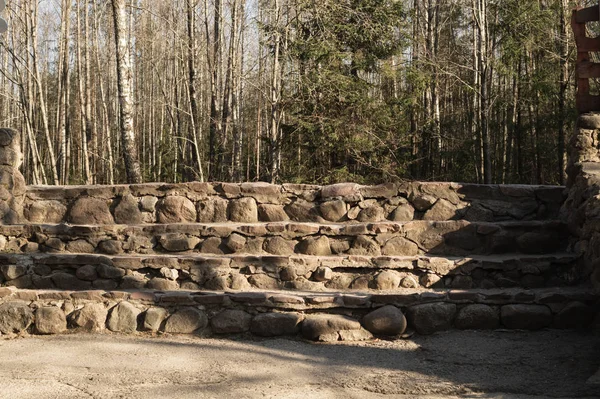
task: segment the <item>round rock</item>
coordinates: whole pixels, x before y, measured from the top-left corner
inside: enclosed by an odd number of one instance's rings
[[[37,310],[35,316],[35,324],[37,332],[41,334],[58,334],[64,332],[67,328],[67,321],[64,312],[59,307],[48,306],[50,307],[42,307]]]
[[[208,320],[205,312],[199,310],[194,308],[184,308],[179,310],[168,318],[165,325],[165,332],[169,333],[190,334],[199,329],[204,328],[208,325]]]
[[[33,313],[29,307],[22,303],[16,302],[10,302],[0,305],[0,332],[4,334],[15,333],[19,333],[27,329],[34,320]]]
[[[369,331],[374,334],[381,335],[386,335],[390,336],[403,334],[402,333],[406,330],[407,322],[405,317],[401,310],[396,307],[391,305],[388,305],[371,312],[364,317],[362,321],[363,326]]]

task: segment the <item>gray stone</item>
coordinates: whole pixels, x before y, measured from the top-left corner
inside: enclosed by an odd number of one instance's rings
[[[328,281],[332,279],[334,275],[332,270],[328,267],[320,267],[313,273],[312,277],[314,281],[323,282]]]
[[[378,335],[386,335],[390,336],[403,334],[402,333],[406,330],[407,322],[405,317],[401,310],[394,306],[388,305],[368,313],[362,320],[362,323],[365,328],[372,333]]]
[[[309,237],[304,240],[298,244],[297,249],[298,252],[306,255],[321,256],[329,256],[332,254],[329,242],[329,240],[326,236],[322,236],[317,238],[313,237]]]
[[[385,219],[385,214],[383,208],[378,205],[374,205],[365,208],[358,214],[357,220],[361,222],[379,222]]]
[[[168,312],[163,308],[156,307],[148,308],[144,314],[144,322],[143,326],[145,330],[155,332],[159,331],[164,321],[168,317]]]
[[[179,287],[176,281],[173,281],[168,279],[155,277],[151,279],[151,280],[147,282],[147,287],[150,289],[162,291],[170,291],[177,290]]]
[[[108,291],[116,289],[119,285],[119,283],[113,280],[103,279],[99,279],[92,282],[92,287],[95,289]]]
[[[64,252],[66,246],[64,242],[58,238],[54,237],[47,239],[43,244],[43,248],[45,251],[52,252]]]
[[[186,197],[173,195],[175,196],[168,196],[159,201],[157,207],[157,219],[159,223],[169,224],[172,223],[192,223],[196,221],[196,210],[193,203]]]
[[[472,304],[464,307],[459,310],[455,321],[455,326],[460,329],[468,329],[479,330],[494,329],[498,328],[500,321],[498,311],[489,306],[481,304]]]
[[[532,254],[540,254],[553,252],[560,249],[561,246],[558,237],[554,234],[547,232],[527,232],[518,237],[516,241],[519,248],[523,253]]]
[[[339,200],[334,200],[332,201],[325,202],[320,205],[320,212],[324,219],[331,222],[338,222],[343,220],[346,215],[347,211],[347,205],[345,201]]]
[[[264,337],[268,337],[288,335],[296,335],[300,330],[300,325],[303,319],[301,315],[297,313],[263,313],[254,317],[251,323],[250,331],[254,334]]]
[[[220,223],[227,222],[227,214],[228,200],[218,197],[212,197],[207,199],[198,201],[197,206],[198,222],[203,223]]]
[[[83,239],[79,239],[77,240],[71,241],[66,244],[66,250],[71,253],[93,253],[95,250],[94,246],[87,241]]]
[[[281,283],[278,280],[272,277],[265,274],[253,274],[248,279],[249,283],[253,286],[260,289],[269,289],[276,290],[282,288],[280,287]]]
[[[339,183],[334,185],[323,186],[321,189],[320,195],[322,199],[328,199],[341,198],[347,201],[359,201],[363,198],[360,193],[359,185],[354,183]]]
[[[246,223],[254,223],[258,222],[258,211],[256,202],[254,198],[246,197],[244,198],[236,199],[232,200],[229,204],[228,210],[229,220],[233,222]]]
[[[147,212],[154,212],[158,200],[156,197],[147,195],[148,196],[143,196],[140,201],[140,206],[142,211]]]
[[[415,209],[422,212],[426,211],[429,209],[437,202],[437,198],[427,194],[421,194],[419,195],[411,196],[410,200]]]
[[[81,197],[73,204],[69,212],[68,220],[74,224],[88,225],[97,224],[101,225],[108,224],[114,224],[114,219],[105,200],[89,197]]]
[[[112,309],[108,318],[107,326],[111,331],[115,332],[132,333],[136,331],[138,326],[138,316],[140,315],[141,311],[129,302],[124,301],[121,302]]]
[[[88,281],[93,281],[97,279],[98,278],[98,274],[94,265],[85,265],[81,267],[79,267],[76,271],[76,277],[81,280]]]
[[[221,334],[240,333],[249,331],[252,316],[246,312],[239,310],[225,310],[215,315],[211,320],[212,331],[217,334]]]
[[[145,287],[148,281],[148,279],[141,275],[125,275],[122,279],[120,286],[121,289],[141,289]]]
[[[27,272],[27,267],[23,265],[2,265],[1,267],[0,265],[0,270],[2,274],[6,280],[11,280],[16,279],[26,274]]]
[[[51,277],[52,281],[57,288],[65,290],[87,290],[91,288],[91,282],[87,281],[83,281],[79,279],[73,275],[63,272],[59,272],[52,275]]]
[[[373,239],[368,236],[361,235],[355,238],[350,249],[348,253],[352,255],[356,255],[377,256],[381,255],[381,249],[379,244]]]
[[[99,276],[102,278],[109,279],[117,279],[122,278],[125,274],[125,270],[111,266],[105,265],[106,264],[101,264],[96,267]]]
[[[451,327],[456,311],[456,305],[449,303],[441,303],[434,303],[422,304],[413,306],[408,309],[408,316],[410,323],[418,333],[426,335],[449,329]]]
[[[121,197],[114,211],[114,218],[116,223],[123,224],[139,224],[143,222],[142,216],[142,212],[140,211],[137,199],[130,194],[128,194]]]
[[[323,222],[324,220],[321,216],[318,208],[312,203],[301,201],[297,201],[284,207],[286,213],[291,220],[299,222]]]
[[[278,236],[274,236],[266,239],[263,244],[263,249],[267,252],[274,255],[290,255],[294,254],[294,249],[296,242],[288,240]]]
[[[469,276],[459,275],[455,275],[454,277],[453,275],[451,287],[454,289],[468,289],[472,288],[473,282],[471,277]]]
[[[402,279],[400,283],[400,287],[410,289],[419,288],[419,283],[416,278],[417,277],[411,276],[407,276],[403,278]]]
[[[208,324],[208,319],[205,312],[194,308],[184,308],[179,310],[168,318],[165,324],[165,332],[169,333],[190,334],[197,330],[205,328]]]
[[[594,319],[595,313],[594,309],[590,306],[580,302],[571,302],[555,315],[554,320],[553,327],[561,329],[583,329],[589,327],[592,323]]]
[[[420,251],[418,246],[413,242],[402,237],[394,237],[387,241],[382,248],[381,251],[383,255],[392,256],[413,256],[419,254]]]
[[[47,307],[42,307],[38,308],[35,314],[35,323],[36,329],[39,334],[59,334],[67,330],[67,322],[65,314],[62,309],[52,306]]]
[[[412,221],[414,218],[415,209],[408,203],[399,206],[391,213],[390,218],[393,221],[399,222],[404,221]]]
[[[382,290],[392,290],[398,288],[402,280],[402,276],[398,272],[389,270],[385,270],[378,274],[376,278],[375,277],[375,282],[377,289]]]
[[[328,335],[337,333],[342,330],[357,330],[361,329],[360,323],[356,320],[348,316],[323,314],[321,315],[309,315],[302,323],[302,335],[306,338],[312,340],[327,340]]]
[[[104,240],[99,243],[97,248],[98,252],[105,254],[111,255],[115,255],[123,253],[123,247],[122,242],[121,242],[117,240]]]
[[[179,278],[179,273],[177,269],[173,269],[166,267],[161,267],[160,272],[161,276],[165,278],[170,280],[175,281]]]
[[[501,309],[501,320],[503,325],[508,328],[515,329],[535,330],[547,327],[551,324],[553,320],[551,311],[547,306],[539,305],[513,304],[515,305],[504,305]]]
[[[205,239],[200,246],[200,252],[210,254],[217,254],[221,255],[224,254],[221,238],[217,237],[210,237]]]
[[[439,199],[425,214],[423,217],[423,220],[439,221],[444,221],[449,220],[456,219],[460,216],[458,213],[458,209],[455,205],[448,201],[444,199]]]
[[[166,250],[170,252],[179,252],[191,250],[197,246],[201,239],[193,236],[188,236],[184,234],[178,233],[173,233],[171,234],[167,234],[160,236],[159,241],[160,245]]]
[[[241,251],[245,248],[246,242],[246,238],[240,234],[234,233],[227,237],[224,241],[225,246],[235,253],[238,252],[243,252]]]
[[[108,312],[102,303],[87,303],[83,308],[76,310],[69,315],[69,322],[73,327],[90,332],[105,330],[105,324]]]
[[[231,281],[231,289],[240,291],[241,290],[247,290],[253,287],[251,285],[248,281],[246,277],[242,275],[237,274],[232,276]]]
[[[67,207],[60,202],[55,200],[38,200],[29,204],[24,211],[24,215],[27,220],[32,223],[59,223],[63,221],[67,212]]]
[[[281,205],[265,204],[259,204],[258,207],[258,212],[259,220],[263,222],[279,222],[288,221],[289,217],[286,213]]]
[[[369,331],[362,328],[357,330],[342,330],[338,332],[339,336],[339,340],[344,341],[364,341],[368,340],[373,339],[373,334]]]
[[[5,334],[16,333],[20,333],[24,331],[33,323],[34,319],[33,313],[29,307],[22,303],[18,302],[8,302],[0,305],[0,333]]]

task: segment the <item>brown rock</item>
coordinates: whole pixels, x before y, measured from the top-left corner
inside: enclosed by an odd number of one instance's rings
[[[188,236],[184,234],[178,233],[173,233],[171,234],[166,234],[159,237],[159,242],[164,249],[170,252],[179,252],[191,250],[197,246],[201,239],[193,236]]]
[[[264,337],[268,337],[288,335],[296,335],[300,330],[300,325],[303,319],[301,315],[297,313],[263,313],[254,317],[251,323],[250,331],[254,334]]]
[[[388,305],[371,312],[363,318],[362,323],[367,330],[374,334],[392,336],[401,334],[406,330],[407,322],[405,317],[401,310],[394,306]]]
[[[164,308],[156,307],[148,308],[144,314],[144,320],[143,329],[154,332],[159,331],[164,321],[168,317],[168,312]]]
[[[413,242],[406,239],[402,237],[394,237],[386,242],[383,247],[381,251],[383,255],[392,256],[411,256],[418,255],[420,251],[418,246]]]
[[[352,246],[348,253],[352,255],[358,255],[377,256],[381,255],[381,250],[379,245],[376,241],[371,238],[367,236],[362,235],[355,238],[353,242]]]
[[[236,199],[232,200],[229,204],[228,210],[229,218],[232,222],[249,223],[254,223],[258,222],[258,211],[256,202],[254,198],[246,197],[244,198]]]
[[[308,255],[319,256],[329,256],[332,254],[329,242],[329,240],[326,236],[322,236],[317,238],[313,237],[308,237],[298,244],[297,248],[297,252]]]
[[[294,254],[295,241],[290,241],[278,236],[274,236],[266,239],[263,244],[263,249],[267,252],[274,255],[290,255]]]
[[[0,265],[0,270],[2,274],[6,280],[11,280],[16,279],[26,274],[27,272],[27,267],[23,265],[2,265],[1,267]]]
[[[108,312],[102,303],[88,303],[82,308],[74,311],[69,317],[69,322],[73,327],[90,332],[105,330],[105,324]]]
[[[76,271],[76,277],[81,280],[88,281],[93,281],[97,279],[98,279],[98,274],[94,265],[85,265],[81,267],[79,267]]]
[[[168,318],[165,325],[165,332],[169,333],[190,334],[199,329],[205,328],[208,324],[208,319],[205,312],[194,308],[184,308],[179,310]]]
[[[112,215],[105,200],[89,197],[81,197],[73,204],[69,212],[68,220],[74,224],[88,225],[95,224],[103,225],[104,224],[114,224],[114,220]]]
[[[328,337],[332,334],[336,334],[340,331],[345,330],[357,330],[361,329],[360,323],[356,320],[347,316],[322,314],[320,315],[309,315],[302,323],[302,335],[306,338],[312,340],[320,340],[329,341]]]
[[[471,305],[468,305],[459,310],[455,322],[455,326],[460,329],[472,329],[477,330],[494,329],[498,328],[500,321],[498,312],[489,306],[481,304],[475,304]]]
[[[376,278],[375,277],[375,282],[377,289],[382,290],[392,290],[398,288],[402,279],[402,277],[398,272],[389,270],[385,270],[378,274]]]
[[[240,252],[245,248],[246,242],[246,238],[240,234],[234,233],[224,240],[224,245],[231,250],[231,252],[235,253]]]
[[[583,329],[589,327],[592,323],[594,319],[595,313],[594,309],[590,306],[580,302],[571,302],[560,311],[554,318],[553,327],[561,329]]]
[[[78,239],[78,240],[68,242],[66,245],[66,250],[71,253],[93,253],[95,250],[94,246],[87,241],[82,239]]]
[[[0,333],[5,334],[24,332],[32,323],[34,319],[33,313],[29,307],[20,302],[8,302],[0,305]]]
[[[412,221],[414,218],[415,209],[408,203],[399,205],[391,214],[389,218],[393,221],[399,222],[404,221]]]
[[[263,222],[280,222],[289,220],[288,216],[284,210],[282,205],[264,204],[260,204],[258,207],[258,212],[259,220]]]
[[[413,306],[408,309],[409,321],[418,333],[427,335],[432,333],[449,329],[456,313],[456,304],[438,302],[440,303],[434,303],[422,304]]]
[[[29,204],[24,211],[24,215],[27,220],[32,223],[59,223],[64,221],[67,210],[66,206],[55,200],[38,200]]]
[[[200,252],[208,254],[217,254],[221,255],[224,254],[224,249],[227,249],[222,243],[221,239],[217,237],[209,237],[203,241],[200,247]]]
[[[249,331],[252,316],[246,312],[239,310],[225,310],[214,316],[211,320],[212,331],[217,334],[227,334],[240,333]]]
[[[323,222],[324,220],[321,216],[318,208],[312,203],[301,201],[297,201],[284,207],[285,211],[291,220],[299,222]]]
[[[442,221],[456,219],[460,216],[458,213],[458,208],[450,202],[444,199],[439,199],[432,208],[427,211],[423,217],[423,220]]]
[[[227,222],[227,214],[228,200],[218,197],[210,197],[210,198],[203,200],[198,201],[197,206],[198,222],[203,223],[220,223]]]
[[[313,273],[312,277],[314,281],[323,282],[328,281],[332,279],[334,275],[333,271],[328,267],[320,267]]]
[[[323,186],[321,189],[320,195],[322,199],[328,199],[341,198],[347,201],[354,202],[360,201],[362,198],[358,185],[354,183],[339,183],[334,185]]]
[[[253,286],[260,289],[271,289],[275,290],[280,288],[281,283],[276,279],[265,274],[254,274],[248,278],[249,283]]]
[[[374,205],[366,208],[361,211],[357,217],[358,221],[363,222],[377,222],[385,220],[385,216],[383,208],[378,205]]]
[[[115,222],[121,224],[139,224],[143,222],[142,217],[142,212],[140,211],[137,199],[130,194],[128,194],[121,197],[114,211]]]
[[[426,211],[432,207],[437,201],[437,198],[427,194],[418,194],[414,195],[411,195],[410,200],[415,209],[422,212]]]
[[[48,307],[42,307],[38,308],[35,314],[35,324],[37,332],[41,334],[59,334],[63,332],[67,329],[67,322],[65,314],[62,309],[52,306]]]
[[[157,209],[157,219],[159,223],[169,224],[170,223],[192,223],[196,221],[196,210],[193,203],[185,197],[181,196],[168,196],[158,202]]]
[[[516,329],[535,330],[549,326],[553,320],[551,311],[547,306],[539,305],[513,304],[515,305],[506,305],[501,307],[501,318],[502,324],[508,328]]]
[[[148,288],[161,291],[170,291],[177,290],[179,287],[176,281],[173,281],[169,279],[155,277],[148,281],[147,286]]]
[[[123,253],[123,245],[121,241],[117,240],[105,240],[98,243],[97,251],[104,254],[115,255]]]
[[[335,200],[331,201],[325,202],[320,205],[320,212],[324,219],[328,220],[326,221],[337,222],[342,221],[346,215],[347,211],[347,205],[345,201],[339,200]]]

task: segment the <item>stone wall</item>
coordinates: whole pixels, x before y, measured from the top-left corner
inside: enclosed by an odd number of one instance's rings
[[[567,172],[568,176],[568,197],[561,212],[562,218],[568,225],[571,236],[571,250],[582,257],[584,268],[583,273],[591,276],[592,284],[600,290],[600,140],[600,114],[584,114],[578,118],[576,128],[570,142],[569,148]]]
[[[429,220],[433,221],[460,220],[487,222],[555,219],[564,201],[564,188],[553,186],[515,186],[412,182],[374,186],[364,186],[348,183],[325,186],[254,183],[231,184],[227,183],[195,183],[178,184],[151,183],[135,185],[46,187],[37,186],[27,187],[24,214],[29,223],[109,224],[178,223],[206,223],[237,222],[242,223],[291,221],[325,223],[350,222],[363,222]]]
[[[108,330],[121,333],[162,332],[168,333],[209,335],[249,333],[259,336],[301,335],[310,340],[327,341],[371,339],[373,335],[396,336],[404,333],[407,328],[421,334],[428,334],[453,328],[466,329],[494,329],[501,328],[535,330],[548,327],[561,329],[586,328],[593,322],[597,307],[597,297],[583,289],[522,291],[518,290],[447,291],[427,292],[408,290],[391,294],[312,294],[269,292],[222,293],[214,292],[164,292],[66,291],[31,291],[0,287],[0,334],[53,334],[82,331],[88,332]]]

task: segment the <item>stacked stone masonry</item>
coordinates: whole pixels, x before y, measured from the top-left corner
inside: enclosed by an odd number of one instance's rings
[[[586,287],[589,271],[581,268],[579,256],[570,252],[567,225],[559,219],[565,196],[565,187],[406,182],[369,187],[348,183],[329,186],[209,183],[116,185],[109,186],[26,187],[12,220],[6,219],[0,227],[0,295],[0,333],[56,333],[82,331],[192,333],[201,335],[249,333],[261,336],[300,335],[308,339],[325,341],[370,339],[373,335],[399,336],[408,328],[424,335],[450,328],[472,329],[515,328],[584,328],[596,323],[599,301]]]
[[[579,289],[547,290],[451,290],[437,291],[405,290],[391,294],[325,294],[279,291],[232,293],[198,291],[169,293],[146,291],[130,292],[116,291],[33,291],[10,288],[0,288],[0,333],[5,334],[25,333],[54,334],[77,331],[110,331],[124,333],[144,332],[181,333],[202,335],[249,333],[260,336],[302,335],[306,339],[326,341],[371,339],[374,335],[392,336],[401,335],[409,324],[419,334],[428,334],[453,328],[466,329],[492,329],[501,328],[534,330],[542,328],[577,329],[586,328],[593,323],[598,299],[588,291]]]

